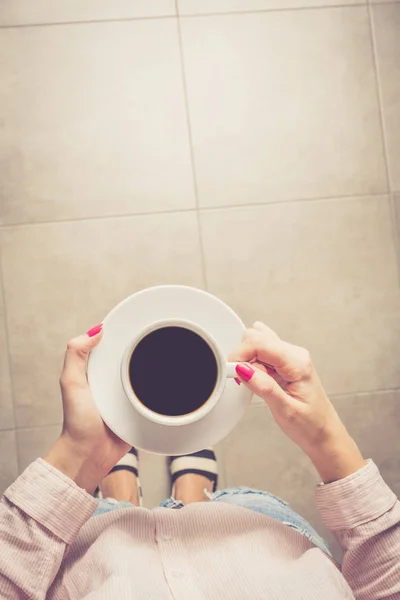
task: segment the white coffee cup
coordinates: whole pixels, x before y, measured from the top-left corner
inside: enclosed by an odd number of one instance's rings
[[[182,319],[163,319],[155,322],[138,333],[127,346],[124,352],[121,363],[121,380],[125,394],[134,407],[143,417],[161,425],[180,426],[192,423],[201,419],[213,409],[223,394],[227,379],[238,377],[235,368],[237,363],[228,362],[215,339],[202,327],[190,321]],[[213,352],[217,365],[217,378],[213,391],[207,400],[197,409],[191,413],[175,416],[164,415],[153,411],[144,405],[136,395],[132,387],[129,374],[129,367],[132,355],[141,340],[154,331],[167,327],[181,327],[189,330],[200,336],[208,345]],[[199,363],[199,378],[202,367]]]

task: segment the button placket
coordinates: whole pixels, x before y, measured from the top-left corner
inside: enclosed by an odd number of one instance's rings
[[[188,566],[184,547],[179,538],[179,534],[174,526],[174,518],[171,514],[169,520],[163,515],[157,516],[156,521],[156,538],[165,577],[168,583],[171,592],[176,600],[185,599],[190,596],[193,588],[191,580],[189,565]]]

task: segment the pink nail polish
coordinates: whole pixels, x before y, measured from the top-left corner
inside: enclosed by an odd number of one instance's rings
[[[94,337],[96,335],[102,330],[103,326],[103,324],[99,324],[87,331],[87,335],[90,337]]]
[[[266,366],[267,367],[265,367],[268,374],[271,375],[276,373],[276,370],[274,368]]]
[[[238,364],[237,364],[235,369],[237,373],[243,380],[247,382],[248,381],[252,378],[255,372],[253,368],[246,364],[242,363]]]
[[[239,378],[234,378],[234,381],[239,385],[241,385],[241,382]]]

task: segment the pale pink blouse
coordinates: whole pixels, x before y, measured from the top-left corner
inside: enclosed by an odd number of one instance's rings
[[[231,505],[208,502],[192,504],[178,510],[166,509],[127,508],[90,518],[97,505],[95,500],[64,475],[39,458],[5,491],[0,504],[0,599],[87,599],[222,600],[296,599],[335,600],[355,597],[360,600],[400,599],[400,503],[385,483],[373,461],[354,474],[333,484],[317,486],[316,501],[324,522],[336,535],[345,553],[342,569],[298,532],[268,517]]]

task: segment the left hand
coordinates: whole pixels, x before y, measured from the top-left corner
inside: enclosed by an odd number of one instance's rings
[[[91,350],[100,342],[102,335],[101,329],[97,327],[85,334],[73,339],[68,343],[63,368],[60,379],[64,416],[62,432],[60,437],[50,450],[45,460],[72,478],[79,486],[84,488],[91,494],[101,480],[122,457],[130,450],[131,446],[116,436],[103,421],[93,399],[88,383],[86,372],[87,363]]]

